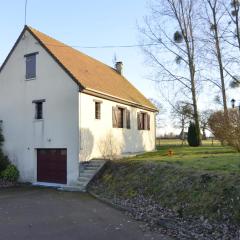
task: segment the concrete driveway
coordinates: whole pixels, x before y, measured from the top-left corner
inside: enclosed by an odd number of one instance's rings
[[[41,239],[48,240],[61,240],[65,239],[72,240],[105,240],[109,239],[114,240],[142,240],[159,239],[163,240],[168,239],[155,233],[143,233],[140,228],[138,222],[135,222],[127,217],[121,212],[106,205],[98,201],[87,194],[78,193],[62,192],[50,189],[26,187],[13,188],[0,190],[0,240],[22,239],[26,240],[31,239],[36,240]]]

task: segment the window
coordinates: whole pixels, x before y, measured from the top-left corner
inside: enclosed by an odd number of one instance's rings
[[[144,112],[141,112],[137,114],[138,128],[138,130],[150,130],[150,115]]]
[[[36,107],[35,112],[35,119],[43,119],[43,103],[41,102],[37,102],[39,103],[35,103],[35,109]]]
[[[120,107],[113,107],[112,113],[113,117],[113,127],[116,128],[125,128],[130,129],[130,111],[124,108]]]
[[[39,120],[43,119],[43,103],[46,101],[44,100],[34,100],[33,102],[35,105],[35,119]]]
[[[36,55],[39,53],[33,53],[25,55],[26,61],[26,79],[31,79],[36,78]]]
[[[97,102],[96,100],[95,105],[95,119],[101,119],[101,102]]]
[[[122,108],[117,108],[117,128],[123,128],[124,126],[124,109]]]

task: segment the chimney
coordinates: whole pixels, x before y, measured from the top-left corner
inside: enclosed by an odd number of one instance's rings
[[[115,67],[116,71],[121,75],[122,75],[123,63],[121,62],[116,62]]]

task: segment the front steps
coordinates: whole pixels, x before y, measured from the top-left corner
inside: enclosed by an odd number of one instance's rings
[[[81,162],[79,165],[79,176],[75,186],[66,186],[59,188],[59,190],[70,191],[78,191],[85,192],[88,184],[94,177],[102,168],[105,165],[106,161],[107,160],[100,160],[95,159],[97,160],[91,160],[87,162]]]
[[[86,190],[86,188],[89,183],[94,177],[101,169],[105,164],[107,162],[104,160],[91,160],[91,161],[84,163],[80,163],[79,168],[79,177],[77,183],[78,186],[82,189]]]

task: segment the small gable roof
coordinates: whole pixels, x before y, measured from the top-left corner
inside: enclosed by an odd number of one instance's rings
[[[73,79],[80,87],[81,91],[94,95],[114,99],[127,104],[137,106],[141,108],[145,108],[151,111],[157,111],[156,107],[138,90],[125,78],[121,75],[113,68],[65,44],[31,27],[25,26],[23,33],[27,30],[31,33],[50,54]]]

